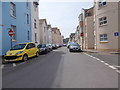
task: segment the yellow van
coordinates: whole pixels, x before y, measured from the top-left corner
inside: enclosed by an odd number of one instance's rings
[[[39,54],[38,49],[34,43],[20,43],[22,44],[17,44],[13,47],[4,55],[4,59],[6,59],[3,61],[8,62],[17,61],[21,60],[25,61],[29,60],[27,59],[34,56],[37,56],[38,58]]]

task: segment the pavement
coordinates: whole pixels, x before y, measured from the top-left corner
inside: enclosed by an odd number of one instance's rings
[[[82,51],[86,52],[95,53],[103,53],[116,54],[120,54],[120,52],[116,52],[108,51],[100,51],[93,49],[85,49]]]
[[[90,55],[90,54],[86,52],[76,53],[70,53],[68,49],[65,47],[64,47],[53,51],[48,54],[44,55],[40,55],[39,57],[32,58],[25,62],[11,63],[7,64],[3,64],[1,68],[2,68],[2,84],[3,88],[112,88],[110,90],[115,90],[115,88],[118,88],[119,74],[118,70],[111,66],[111,67],[103,62],[104,58],[94,57],[100,55]],[[103,90],[107,90],[109,89],[101,89]],[[115,56],[112,58],[116,58]],[[107,57],[107,56],[108,55],[104,56]]]

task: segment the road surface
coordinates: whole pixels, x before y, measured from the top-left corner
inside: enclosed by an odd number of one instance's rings
[[[3,79],[3,88],[118,88],[118,73],[115,68],[110,68],[109,66],[104,64],[99,58],[93,57],[90,55],[84,52],[78,53],[70,53],[66,47],[64,47],[53,51],[48,54],[44,55],[41,55],[38,57],[30,59],[26,62],[12,63],[3,65],[0,67],[4,70],[2,71]]]

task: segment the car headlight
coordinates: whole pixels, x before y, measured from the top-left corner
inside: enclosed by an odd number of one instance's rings
[[[22,53],[24,51],[20,51],[16,53],[17,55]]]

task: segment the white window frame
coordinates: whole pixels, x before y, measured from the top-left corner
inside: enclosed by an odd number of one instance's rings
[[[12,2],[10,2],[10,14],[11,16],[16,17],[16,5]]]
[[[100,42],[108,42],[108,34],[100,34]]]
[[[106,6],[107,2],[105,1],[107,0],[99,0],[98,5],[99,9],[100,8],[104,6]],[[106,4],[104,4],[105,2]]]
[[[99,18],[99,26],[105,25],[108,24],[108,19],[105,15],[104,17]]]

